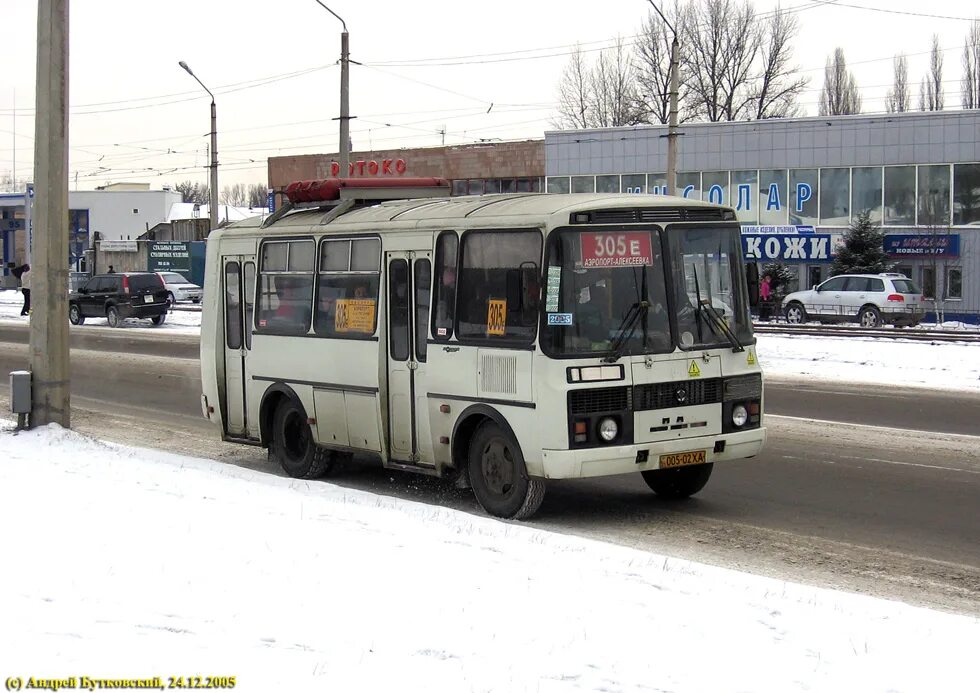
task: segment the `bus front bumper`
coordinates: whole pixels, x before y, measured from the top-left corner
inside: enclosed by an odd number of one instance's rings
[[[661,456],[704,451],[706,463],[720,462],[748,458],[756,455],[762,450],[767,436],[765,427],[717,436],[686,438],[658,443],[601,447],[576,450],[542,450],[543,477],[550,479],[585,478],[661,469]],[[723,440],[724,446],[716,445]]]

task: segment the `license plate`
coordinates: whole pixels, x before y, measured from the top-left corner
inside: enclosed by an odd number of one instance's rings
[[[698,450],[693,451],[661,455],[659,458],[659,464],[660,468],[668,468],[698,464],[702,464],[706,462],[706,450]]]
[[[154,299],[155,298],[151,295],[144,295],[143,299],[145,303],[153,303]]]

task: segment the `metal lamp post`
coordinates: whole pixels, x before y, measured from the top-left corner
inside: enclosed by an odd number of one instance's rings
[[[210,185],[211,191],[209,205],[211,231],[218,227],[218,191],[217,172],[218,162],[216,124],[216,107],[214,95],[193,72],[186,62],[179,61],[179,66],[183,69],[199,83],[211,97],[211,120],[210,143],[211,154],[210,171]]]
[[[341,38],[341,75],[340,98],[340,177],[344,178],[349,175],[350,156],[349,125],[350,118],[349,111],[349,37],[345,21],[332,10],[319,0],[314,0],[321,6],[340,21],[344,27]]]
[[[679,44],[676,30],[668,21],[657,6],[652,0],[648,0],[667,27],[671,30],[673,37],[671,47],[671,55],[669,83],[670,108],[668,122],[668,139],[667,172],[666,171],[668,195],[676,195],[677,141],[678,135],[677,131],[679,76]]]

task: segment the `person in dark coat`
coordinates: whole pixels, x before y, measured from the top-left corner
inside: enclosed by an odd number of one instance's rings
[[[24,264],[10,271],[19,281],[24,300],[23,306],[20,315],[24,316],[29,315],[31,308],[30,288],[31,286],[30,265]]]

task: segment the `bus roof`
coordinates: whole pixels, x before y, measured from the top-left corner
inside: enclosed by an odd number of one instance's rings
[[[537,226],[551,222],[557,225],[566,224],[571,213],[600,209],[677,208],[725,209],[721,206],[700,201],[660,195],[630,194],[578,194],[516,193],[385,201],[377,204],[354,209],[336,218],[328,225],[333,228],[385,222],[400,222],[395,226],[406,229],[426,226],[428,221],[442,227],[455,220],[498,220],[502,223],[512,223],[518,219],[523,226]],[[321,225],[321,221],[328,210],[322,209],[298,209],[287,214],[265,229],[265,233],[274,234],[278,232],[296,233],[299,229]],[[220,230],[221,235],[248,235],[263,224],[260,218],[251,218],[233,224]]]

